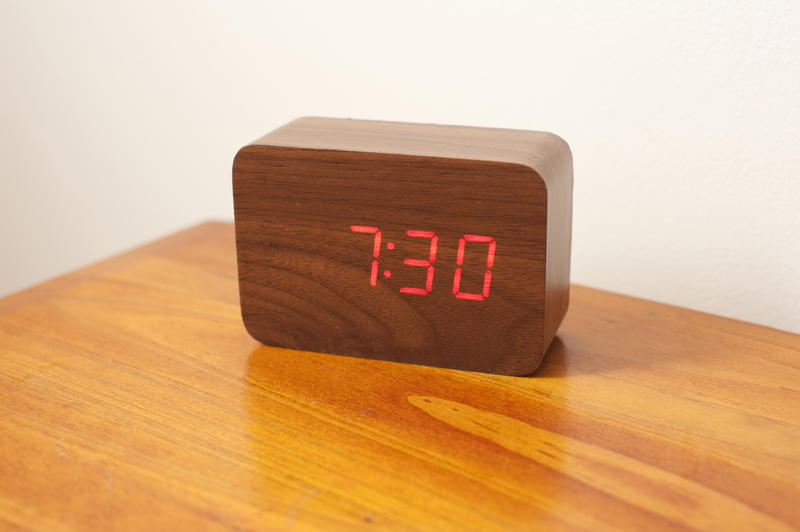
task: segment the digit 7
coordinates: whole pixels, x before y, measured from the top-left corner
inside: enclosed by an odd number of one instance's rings
[[[436,258],[438,239],[434,232],[430,231],[407,230],[408,237],[431,238],[428,260],[414,259],[405,258],[404,264],[411,266],[427,267],[427,272],[425,288],[411,287],[403,287],[398,290],[402,293],[423,295],[427,295],[432,289],[434,273],[434,268],[433,264]]]
[[[457,266],[454,276],[453,292],[457,298],[472,300],[483,300],[489,296],[492,275],[491,268],[494,262],[496,246],[496,242],[491,236],[471,235],[464,235],[459,241],[457,256]],[[461,292],[460,289],[462,270],[461,266],[464,260],[466,242],[478,242],[489,243],[486,264],[487,269],[485,273],[482,291],[480,294],[474,293]]]
[[[375,260],[372,261],[370,279],[371,286],[375,287],[377,282],[378,264],[378,258],[380,253],[381,237],[381,232],[377,227],[369,226],[351,225],[350,228],[352,232],[361,233],[374,234],[373,251],[373,256]]]

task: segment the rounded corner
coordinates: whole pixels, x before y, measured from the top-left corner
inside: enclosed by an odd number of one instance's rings
[[[237,166],[241,157],[248,152],[253,151],[255,144],[248,144],[238,149],[234,157],[232,163],[232,167],[234,170]]]
[[[524,171],[532,177],[531,181],[534,185],[542,187],[546,192],[548,188],[547,181],[544,177],[540,171],[535,168],[532,163],[524,162],[518,162],[516,163],[511,163],[516,167],[524,169]]]
[[[527,358],[526,360],[517,360],[512,364],[506,364],[502,367],[492,372],[492,373],[501,374],[513,377],[526,377],[534,375],[540,368],[544,360],[544,356]]]
[[[245,311],[245,305],[242,303],[240,303],[240,312],[242,323],[244,327],[247,332],[253,339],[257,341],[263,345],[268,345],[261,339],[260,335],[254,326],[257,324],[258,320],[253,320],[250,314]],[[241,294],[239,300],[244,301]]]
[[[263,343],[258,337],[254,330],[252,328],[250,321],[242,311],[241,316],[243,325],[247,333],[255,340],[263,344]]]
[[[572,151],[570,146],[564,138],[559,135],[549,131],[543,132],[543,134],[555,140],[557,144],[560,144],[562,148],[565,148],[571,159],[572,157]]]

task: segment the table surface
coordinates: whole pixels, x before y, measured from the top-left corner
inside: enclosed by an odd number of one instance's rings
[[[431,530],[593,529],[643,529],[788,530],[800,526],[800,336],[750,324],[580,286],[572,286],[571,307],[541,370],[531,377],[507,377],[287,350],[259,345],[243,329],[238,303],[234,236],[231,224],[207,223],[0,300],[0,528],[65,529],[331,529],[367,527]]]

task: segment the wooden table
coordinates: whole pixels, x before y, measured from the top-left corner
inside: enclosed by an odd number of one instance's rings
[[[787,530],[800,526],[800,336],[763,327],[574,285],[570,310],[540,372],[527,378],[471,373],[264,347],[249,337],[242,325],[238,304],[233,228],[228,224],[208,223],[0,300],[0,528],[63,529],[332,529],[368,527],[428,530],[629,529]]]

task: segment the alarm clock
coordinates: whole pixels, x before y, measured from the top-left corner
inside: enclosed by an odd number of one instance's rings
[[[246,330],[261,343],[290,349],[509,375],[529,375],[539,366],[568,308],[573,174],[571,153],[566,141],[548,132],[327,118],[298,118],[240,149],[233,162],[233,195],[241,311]]]

